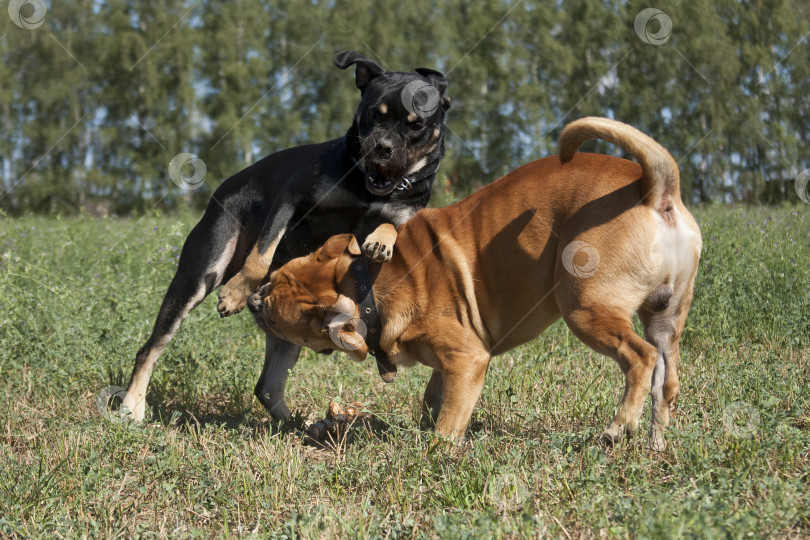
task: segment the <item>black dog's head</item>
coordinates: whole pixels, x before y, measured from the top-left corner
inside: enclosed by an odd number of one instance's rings
[[[353,51],[343,51],[334,57],[334,64],[342,70],[356,64],[355,82],[361,93],[361,100],[348,135],[357,150],[357,158],[365,173],[366,188],[376,195],[388,195],[406,178],[412,178],[426,167],[437,163],[444,155],[443,139],[445,114],[451,104],[445,93],[447,82],[443,74],[432,69],[418,68],[413,72],[388,72],[374,62]]]

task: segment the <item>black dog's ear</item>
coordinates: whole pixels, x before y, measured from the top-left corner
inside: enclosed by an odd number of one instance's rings
[[[354,51],[343,51],[334,56],[333,61],[336,66],[341,69],[345,69],[356,63],[355,79],[357,88],[362,92],[370,81],[376,77],[384,73],[384,69],[374,62]]]
[[[413,71],[425,77],[442,93],[444,93],[447,87],[447,80],[444,74],[438,71],[432,69],[426,68],[417,68]]]
[[[434,86],[439,90],[441,97],[442,109],[446,112],[450,107],[451,102],[450,98],[445,95],[445,93],[447,86],[447,80],[444,74],[438,71],[428,68],[416,68],[415,72],[427,78],[431,83]]]

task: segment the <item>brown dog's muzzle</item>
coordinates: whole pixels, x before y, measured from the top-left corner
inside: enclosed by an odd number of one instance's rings
[[[262,310],[264,300],[271,288],[270,283],[265,283],[267,284],[262,285],[259,289],[248,298],[247,304],[250,311],[255,314],[260,314]]]
[[[251,295],[248,299],[247,303],[249,308],[252,313],[257,314],[261,312],[263,304],[263,299],[261,295],[257,292]]]

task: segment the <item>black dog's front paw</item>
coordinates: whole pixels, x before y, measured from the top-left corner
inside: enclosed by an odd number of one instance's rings
[[[393,252],[392,247],[378,242],[373,242],[369,241],[362,246],[362,250],[365,256],[377,262],[387,262],[391,260]]]
[[[226,317],[240,312],[245,306],[249,297],[255,288],[238,273],[219,291],[217,309],[221,317]]]
[[[362,246],[363,254],[374,261],[383,263],[391,260],[393,253],[393,247],[396,241],[397,235],[395,227],[391,224],[386,223],[381,225],[370,234],[366,238]]]

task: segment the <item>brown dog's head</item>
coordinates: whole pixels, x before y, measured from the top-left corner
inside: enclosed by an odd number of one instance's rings
[[[365,327],[359,317],[356,285],[348,275],[350,263],[362,253],[354,236],[348,233],[332,237],[319,249],[309,255],[292,260],[271,274],[270,280],[248,299],[248,305],[259,327],[266,332],[296,344],[302,345],[319,352],[328,352],[335,349],[341,350],[357,361],[364,361],[369,351],[364,339]]]

